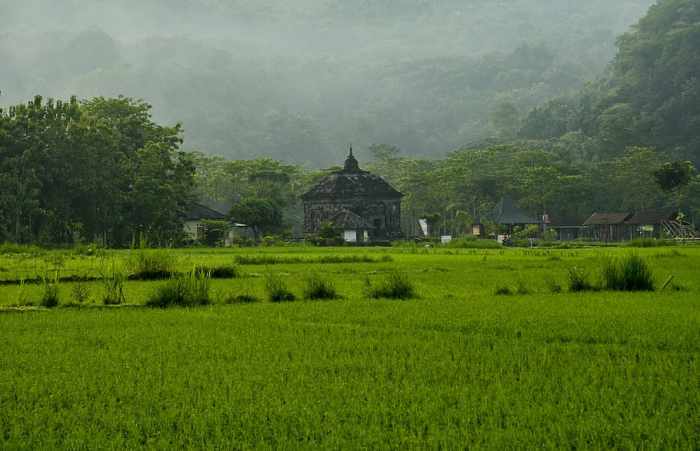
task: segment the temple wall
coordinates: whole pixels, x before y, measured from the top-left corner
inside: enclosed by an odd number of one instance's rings
[[[401,236],[401,201],[397,199],[384,199],[368,200],[361,198],[350,198],[350,199],[319,201],[308,201],[304,203],[304,211],[305,233],[313,234],[319,232],[322,223],[328,221],[343,210],[350,210],[361,217],[370,224],[380,226],[373,232],[374,238],[397,238]]]

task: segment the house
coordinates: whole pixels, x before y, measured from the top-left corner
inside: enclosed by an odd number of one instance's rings
[[[199,203],[192,203],[186,214],[183,227],[183,231],[187,240],[197,242],[206,241],[207,235],[207,228],[206,221],[226,221],[227,219],[226,215],[218,211]]]
[[[525,227],[529,225],[535,225],[540,226],[542,222],[536,217],[528,213],[516,206],[512,198],[507,196],[502,198],[493,211],[492,216],[495,223],[507,229],[509,234],[513,233],[516,227]]]
[[[562,241],[572,241],[582,238],[586,229],[577,221],[568,218],[561,218],[556,216],[544,215],[543,219],[544,227],[544,231],[554,231],[555,235],[555,239]]]
[[[387,242],[402,236],[401,225],[401,200],[403,195],[382,178],[360,169],[351,149],[342,169],[329,174],[302,196],[304,207],[304,233],[308,235],[318,234],[326,224],[330,224],[347,243],[356,243]]]
[[[594,213],[584,224],[586,238],[597,241],[624,241],[639,238],[661,238],[666,237],[687,239],[695,236],[694,228],[680,220],[676,209],[659,209],[657,210],[646,210],[633,213]]]
[[[583,224],[586,229],[585,234],[588,239],[595,241],[609,242],[612,241],[624,241],[628,235],[628,226],[625,222],[633,215],[630,213],[622,213],[618,212],[606,213],[601,213],[595,212]]]
[[[673,209],[665,209],[661,210],[652,210],[637,212],[625,221],[628,226],[629,239],[640,238],[662,238],[665,234],[672,235],[668,226],[677,220],[678,214],[677,210]]]

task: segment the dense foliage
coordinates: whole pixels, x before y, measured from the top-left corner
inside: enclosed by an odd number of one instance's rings
[[[620,155],[627,146],[644,145],[668,152],[673,158],[700,163],[700,84],[698,77],[700,70],[700,27],[700,6],[696,0],[660,0],[633,29],[618,40],[619,52],[603,78],[587,87],[576,96],[558,99],[534,110],[525,121],[522,131],[524,137],[541,139],[558,138],[572,132],[581,133],[589,139],[590,155],[602,159]]]
[[[602,161],[585,160],[579,152],[585,145],[580,135],[567,137],[568,141],[544,142],[521,142],[484,148],[459,150],[440,160],[429,160],[404,157],[397,153],[381,152],[386,146],[375,147],[375,159],[370,167],[393,182],[399,190],[406,194],[404,209],[409,216],[433,218],[446,232],[460,233],[477,220],[488,222],[491,212],[504,195],[517,200],[520,206],[534,215],[548,214],[553,221],[560,224],[579,225],[594,211],[634,211],[664,207],[678,206],[695,217],[700,213],[700,179],[694,172],[683,189],[673,192],[662,189],[653,175],[665,166],[668,156],[651,148],[630,147],[618,157]]]
[[[36,99],[0,112],[0,239],[18,242],[63,243],[85,240],[95,240],[111,245],[127,245],[138,236],[145,236],[154,243],[166,244],[177,238],[182,229],[181,220],[192,191],[194,167],[190,156],[179,150],[181,127],[165,127],[152,122],[148,104],[125,98],[95,98],[81,103],[74,98],[67,102]]]

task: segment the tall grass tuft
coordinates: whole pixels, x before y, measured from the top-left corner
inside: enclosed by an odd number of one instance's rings
[[[174,271],[175,262],[172,255],[164,250],[157,250],[141,249],[133,251],[128,261],[129,267],[131,273],[128,279],[135,280],[160,280],[170,278]]]
[[[53,308],[58,306],[60,302],[59,295],[59,289],[58,276],[57,274],[52,278],[45,276],[42,279],[42,295],[40,305],[47,308]]]
[[[333,282],[322,278],[318,273],[312,273],[305,278],[304,283],[304,298],[312,300],[331,300],[340,298]]]
[[[568,272],[568,283],[569,291],[573,292],[577,292],[590,291],[595,290],[595,286],[591,282],[588,273],[585,269],[576,267],[571,267]]]
[[[271,273],[268,273],[266,277],[266,288],[268,299],[272,302],[287,302],[296,300],[296,296],[289,290],[286,283],[280,275]]]
[[[113,262],[108,272],[102,275],[102,279],[101,279],[104,291],[102,300],[104,305],[119,305],[125,303],[124,286],[128,276],[125,273],[117,264]]]
[[[414,284],[405,273],[395,271],[390,273],[381,280],[374,286],[371,282],[367,281],[366,294],[369,298],[376,299],[410,299],[416,297],[416,292]]]
[[[195,271],[198,273],[208,273],[212,279],[227,279],[236,278],[240,276],[240,271],[238,265],[230,265],[212,266],[200,265],[195,267]]]
[[[605,260],[601,268],[601,273],[602,287],[607,290],[620,291],[653,291],[655,288],[653,274],[645,260],[641,257],[635,254],[631,254],[624,257],[616,258],[612,258]]]
[[[198,272],[194,270],[189,273],[172,277],[168,282],[158,288],[147,300],[146,305],[150,307],[166,308],[175,306],[188,307],[207,305],[211,303],[210,290],[210,275],[207,273]]]

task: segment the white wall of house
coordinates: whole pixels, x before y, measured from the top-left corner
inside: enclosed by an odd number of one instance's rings
[[[197,221],[191,220],[193,221],[186,221],[183,226],[183,230],[187,238],[195,241],[199,239],[199,232],[198,232],[203,225],[201,221]]]

